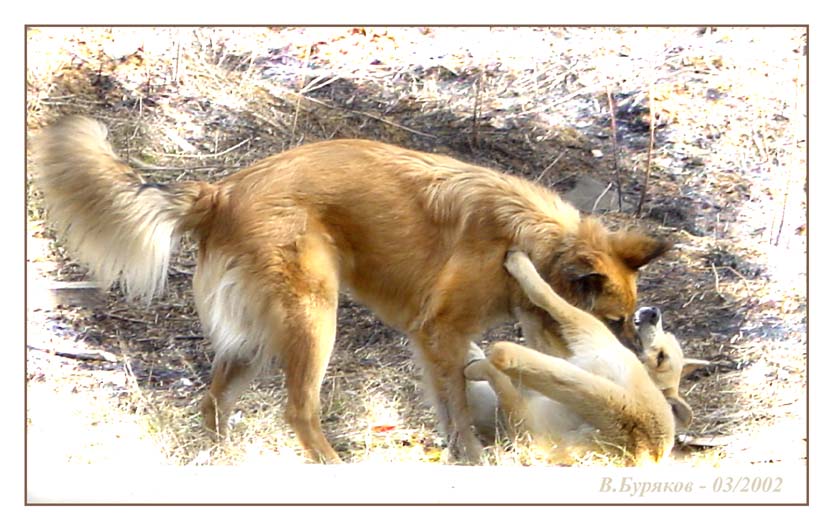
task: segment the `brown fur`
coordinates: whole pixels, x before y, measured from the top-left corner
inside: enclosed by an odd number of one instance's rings
[[[189,231],[199,240],[199,257],[194,282],[196,302],[201,321],[216,350],[214,377],[203,410],[219,432],[237,395],[266,360],[277,357],[285,370],[289,397],[286,415],[313,459],[338,461],[319,428],[319,389],[333,343],[338,292],[347,289],[388,324],[407,333],[422,359],[441,421],[461,457],[476,461],[480,447],[471,430],[462,368],[469,341],[493,323],[519,316],[533,341],[547,333],[541,310],[529,303],[502,267],[509,247],[523,248],[546,273],[547,279],[565,298],[603,318],[622,320],[621,336],[632,338],[637,269],[668,246],[640,233],[610,234],[596,219],[584,218],[552,192],[524,180],[447,158],[365,140],[339,140],[306,145],[265,159],[217,183],[177,183],[165,186],[148,186],[113,154],[100,123],[74,116],[47,130],[37,147],[39,178],[53,222],[65,232],[70,246],[106,284],[120,278],[132,295],[151,296],[162,288],[172,238]]]

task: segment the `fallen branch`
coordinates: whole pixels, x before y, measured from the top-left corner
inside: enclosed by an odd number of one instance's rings
[[[59,350],[27,344],[27,348],[53,354],[62,357],[76,360],[89,361],[96,361],[117,362],[118,360],[117,356],[111,353],[103,351],[89,351],[85,350],[65,351]]]
[[[307,84],[301,91],[302,94],[315,91],[325,87],[343,78],[339,76],[328,77],[323,75],[317,77]]]
[[[192,171],[204,171],[219,170],[223,171],[228,170],[236,170],[241,169],[246,166],[180,166],[176,167],[172,166],[166,166],[148,165],[133,157],[132,156],[129,160],[132,166],[143,172],[148,171],[179,171],[183,172]]]
[[[114,319],[126,322],[130,322],[145,325],[150,325],[151,323],[147,321],[133,318],[125,317],[111,313],[104,313],[104,316]]]
[[[367,117],[381,122],[394,127],[410,132],[410,133],[429,138],[434,138],[435,140],[436,136],[431,134],[422,132],[377,116],[362,111],[358,111],[350,110],[349,112]],[[337,109],[334,107],[330,107],[338,110],[344,110],[342,109]]]
[[[685,308],[692,303],[697,294],[701,294],[697,292],[695,292],[689,299],[687,302],[682,305],[682,308]]]
[[[741,439],[741,437],[734,435],[709,435],[693,436],[684,434],[680,434],[677,439],[680,444],[688,446],[699,447],[717,447],[726,446]]]
[[[52,304],[56,306],[62,305],[94,307],[102,305],[106,298],[106,294],[101,290],[101,285],[96,282],[88,281],[54,281],[47,284],[48,291],[51,296]]]
[[[54,354],[58,356],[76,360],[89,361],[96,361],[117,362],[118,360],[116,356],[107,352],[96,352],[92,351],[88,352],[73,352],[55,351]]]
[[[752,290],[746,277],[745,277],[740,273],[732,267],[728,266],[723,267],[728,270],[741,279],[744,284],[748,296],[751,295]]]

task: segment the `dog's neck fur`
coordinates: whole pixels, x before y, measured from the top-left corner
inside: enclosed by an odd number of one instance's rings
[[[448,158],[449,165],[434,169],[437,176],[425,192],[426,205],[438,221],[459,223],[463,227],[473,223],[490,225],[496,229],[496,234],[505,238],[520,248],[532,252],[541,240],[557,239],[567,233],[577,233],[581,220],[580,212],[548,189],[534,183],[484,168],[475,168]]]

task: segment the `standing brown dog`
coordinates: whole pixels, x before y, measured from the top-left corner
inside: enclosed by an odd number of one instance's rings
[[[584,218],[552,192],[525,180],[439,156],[364,140],[341,140],[309,144],[265,159],[217,183],[187,182],[164,185],[147,184],[114,154],[101,123],[74,116],[47,129],[36,146],[39,183],[53,223],[62,231],[68,244],[106,285],[119,279],[129,295],[149,298],[164,287],[170,250],[177,237],[189,231],[200,244],[194,288],[198,314],[216,352],[209,391],[202,405],[207,427],[223,433],[231,407],[267,360],[277,357],[285,372],[288,395],[286,417],[312,458],[326,462],[340,461],[319,426],[320,387],[334,342],[339,289],[347,289],[388,324],[407,333],[424,363],[427,386],[434,399],[440,421],[458,458],[477,461],[481,447],[473,432],[466,399],[463,366],[469,342],[490,325],[516,316],[532,346],[558,340],[551,317],[529,302],[502,266],[509,247],[525,250],[550,285],[566,299],[610,323],[621,338],[633,338],[637,269],[667,250],[667,244],[637,232],[609,233],[596,219]]]

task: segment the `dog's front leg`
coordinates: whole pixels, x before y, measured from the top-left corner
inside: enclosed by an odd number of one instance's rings
[[[466,394],[464,367],[469,342],[468,338],[451,335],[424,333],[412,338],[418,349],[418,354],[423,366],[426,391],[438,415],[440,429],[447,438],[451,454],[454,460],[474,464],[479,463],[482,451],[482,445],[475,435]]]

